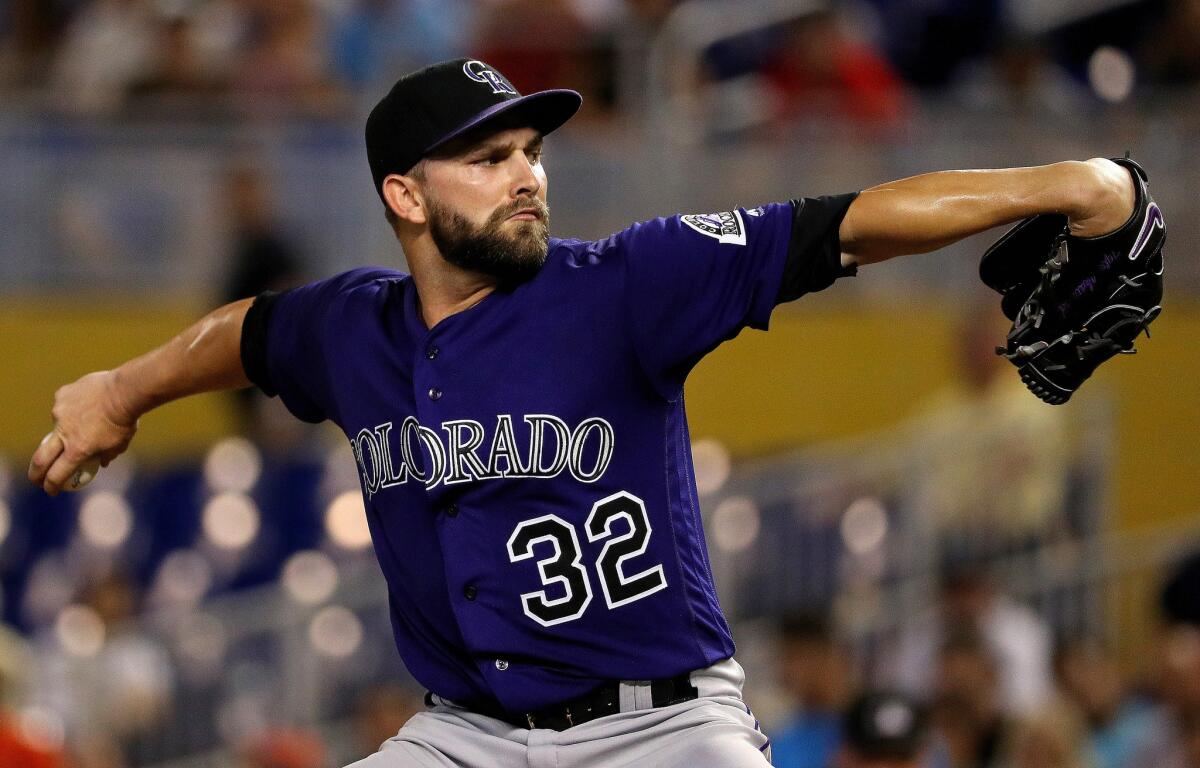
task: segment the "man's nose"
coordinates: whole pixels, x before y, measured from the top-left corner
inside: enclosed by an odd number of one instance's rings
[[[512,169],[512,180],[510,188],[510,193],[512,197],[532,196],[537,194],[541,186],[540,182],[534,171],[534,165],[530,163],[524,152],[519,151],[513,153],[509,164]]]

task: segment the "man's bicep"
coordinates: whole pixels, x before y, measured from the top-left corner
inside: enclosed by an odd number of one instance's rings
[[[242,361],[247,377],[268,396],[278,396],[291,413],[303,421],[317,423],[329,418],[332,395],[327,374],[325,335],[330,291],[323,282],[279,292],[265,292],[254,300],[243,323],[241,346]]]
[[[794,300],[805,294],[824,290],[839,278],[857,274],[857,260],[843,250],[843,231],[847,214],[857,197],[857,193],[798,199],[794,201],[795,211],[787,257],[777,299],[778,303]]]
[[[793,221],[792,203],[778,203],[756,208],[735,210],[709,214],[675,216],[635,225],[614,237],[626,270],[624,298],[630,328],[642,365],[663,393],[677,392],[689,370],[703,355],[747,326],[765,329],[778,292]]]
[[[253,299],[243,318],[241,330],[240,353],[243,369],[248,380],[269,396],[277,396],[277,390],[271,380],[268,366],[267,355],[268,324],[271,311],[280,294],[275,291],[266,291]]]
[[[243,325],[241,354],[247,377],[268,395],[278,395],[290,412],[301,420],[315,423],[328,419],[337,420],[333,375],[337,360],[331,360],[361,319],[353,315],[360,303],[355,299],[359,291],[378,281],[396,278],[401,275],[393,270],[375,267],[360,267],[331,277],[278,293],[267,292],[254,299]]]

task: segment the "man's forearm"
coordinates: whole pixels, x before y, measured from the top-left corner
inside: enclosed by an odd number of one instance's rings
[[[135,418],[160,405],[186,396],[214,390],[242,388],[251,384],[243,369],[240,352],[242,322],[254,299],[244,299],[218,308],[162,346],[122,365],[115,370],[116,398],[120,407]]]
[[[863,191],[848,210],[840,229],[843,260],[865,265],[900,255],[932,251],[971,235],[1039,213],[1060,213],[1068,216],[1075,233],[1092,237],[1120,227],[1128,216],[1134,204],[1133,184],[1126,170],[1104,159],[1015,169],[951,171],[932,173],[883,184]]]

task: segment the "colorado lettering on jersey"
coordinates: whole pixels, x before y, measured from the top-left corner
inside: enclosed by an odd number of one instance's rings
[[[359,431],[351,443],[368,498],[381,489],[406,483],[411,479],[430,489],[441,483],[451,485],[476,480],[510,478],[554,478],[566,471],[580,482],[591,483],[601,478],[611,462],[615,439],[612,424],[599,417],[586,418],[573,429],[560,418],[547,414],[530,414],[522,418],[529,428],[529,440],[525,446],[518,446],[511,414],[499,414],[490,444],[483,453],[486,431],[481,423],[468,419],[444,421],[439,431],[420,424],[414,416],[406,417],[397,430],[391,421]],[[594,462],[585,461],[589,446],[595,450]]]

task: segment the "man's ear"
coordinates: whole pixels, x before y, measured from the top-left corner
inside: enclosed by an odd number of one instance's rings
[[[413,177],[396,174],[389,174],[382,183],[382,190],[385,202],[400,221],[416,224],[425,224],[427,220],[424,199],[417,182]]]

